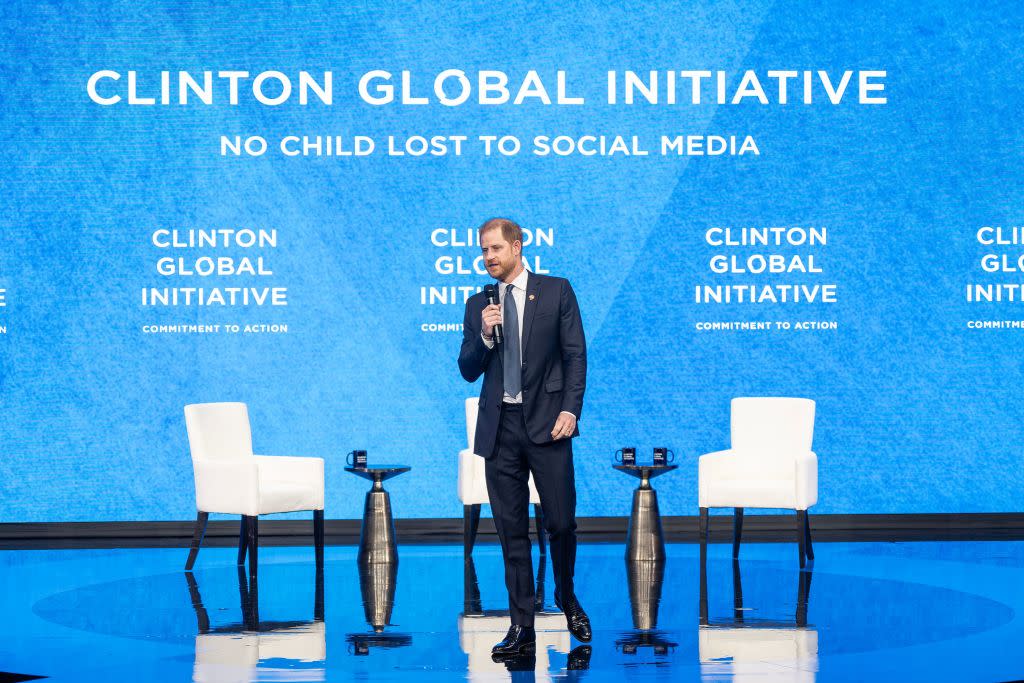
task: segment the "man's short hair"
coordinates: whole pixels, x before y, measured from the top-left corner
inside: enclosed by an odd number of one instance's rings
[[[503,238],[511,244],[518,240],[522,245],[523,237],[522,229],[518,224],[511,220],[506,218],[497,217],[486,220],[478,229],[478,237],[482,237],[485,232],[497,228],[501,230]]]

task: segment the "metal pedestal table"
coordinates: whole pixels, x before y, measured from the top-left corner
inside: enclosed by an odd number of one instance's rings
[[[631,561],[660,561],[665,559],[664,541],[656,492],[650,485],[650,479],[673,470],[679,466],[673,464],[659,465],[627,465],[617,464],[613,468],[641,479],[640,485],[634,492],[632,509],[626,547],[626,560]]]
[[[402,465],[381,465],[370,467],[346,467],[345,470],[363,478],[373,481],[373,485],[366,495],[361,530],[358,558],[359,564],[398,562],[396,537],[388,492],[383,489],[383,481],[409,471],[411,467]]]

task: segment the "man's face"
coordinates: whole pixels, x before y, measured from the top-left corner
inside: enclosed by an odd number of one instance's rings
[[[516,270],[521,260],[521,243],[517,241],[513,243],[506,241],[501,229],[494,228],[483,232],[480,236],[480,243],[485,265],[489,274],[497,280],[502,281]]]

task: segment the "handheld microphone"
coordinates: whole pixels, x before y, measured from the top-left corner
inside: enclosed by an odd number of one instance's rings
[[[498,305],[499,303],[497,288],[492,283],[484,286],[485,295],[488,305]],[[503,344],[503,324],[498,324],[493,327],[493,336],[495,343],[499,345]]]

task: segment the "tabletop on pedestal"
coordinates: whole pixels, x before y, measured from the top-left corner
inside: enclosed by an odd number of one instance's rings
[[[638,464],[633,465],[623,464],[617,464],[613,465],[614,469],[624,472],[638,478],[645,479],[651,479],[678,468],[676,464],[655,465],[651,464]]]
[[[385,464],[362,467],[354,467],[350,466],[344,467],[345,471],[349,472],[368,480],[377,481],[383,481],[411,470],[410,466],[395,464]]]

